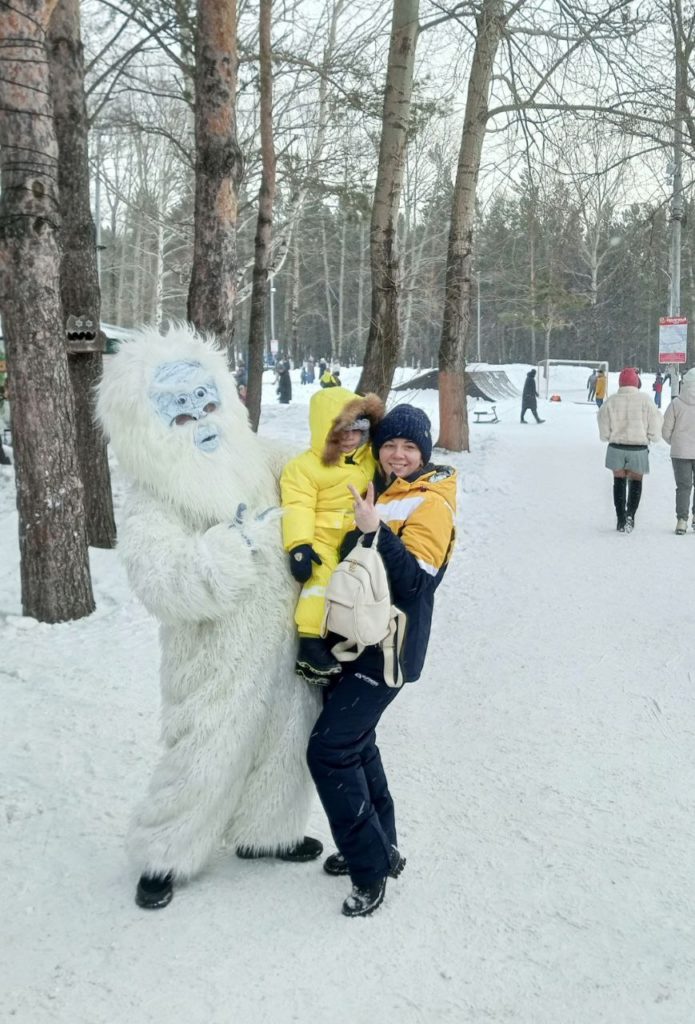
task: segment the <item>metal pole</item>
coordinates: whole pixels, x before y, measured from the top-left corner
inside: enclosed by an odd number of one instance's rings
[[[674,135],[673,155],[674,163],[671,205],[670,294],[669,315],[673,317],[680,316],[681,250],[681,227],[683,215],[682,154],[682,99],[681,68],[677,59],[676,66]],[[679,364],[672,363],[669,367],[671,382],[671,396],[676,397],[679,392]]]
[[[270,319],[271,337],[271,341],[275,339],[274,303],[274,296],[275,290],[274,283],[274,279],[271,275],[270,282]]]
[[[476,271],[477,291],[477,360],[479,364],[481,360],[481,319],[480,288],[480,271]]]

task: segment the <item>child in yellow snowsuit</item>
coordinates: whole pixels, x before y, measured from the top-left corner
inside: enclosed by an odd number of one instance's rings
[[[281,479],[281,499],[285,513],[282,520],[284,545],[289,554],[290,569],[295,579],[303,585],[295,614],[300,639],[296,671],[311,682],[325,684],[331,675],[341,670],[321,634],[326,584],[338,562],[341,543],[348,530],[354,527],[354,499],[347,487],[351,483],[363,496],[373,478],[376,464],[370,446],[370,432],[383,416],[383,404],[377,395],[358,396],[343,387],[332,387],[317,392],[312,396],[309,413],[311,440],[310,449],[290,461],[284,468]]]

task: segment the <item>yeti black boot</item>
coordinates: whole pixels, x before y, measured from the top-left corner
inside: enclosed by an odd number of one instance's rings
[[[323,846],[321,842],[313,837],[306,836],[301,840],[287,849],[262,850],[241,846],[236,849],[236,855],[242,859],[258,859],[266,857],[271,857],[290,862],[309,862],[320,856],[323,851]]]
[[[153,875],[143,874],[139,880],[136,892],[135,901],[138,906],[144,909],[159,909],[168,905],[173,897],[173,876],[171,872],[165,875]]]
[[[625,532],[626,510],[626,479],[623,477],[614,477],[613,492],[614,503],[617,517],[617,524],[616,529],[620,532]]]
[[[302,840],[288,849],[277,854],[278,859],[291,862],[304,862],[311,861],[319,857],[323,851],[323,845],[319,840],[309,836],[305,836]]]

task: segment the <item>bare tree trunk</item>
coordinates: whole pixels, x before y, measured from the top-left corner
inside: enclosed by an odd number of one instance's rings
[[[417,358],[421,358],[422,352],[413,346],[413,352],[409,351],[410,347],[409,343],[413,304],[417,289],[416,283],[422,282],[422,268],[424,261],[423,255],[425,246],[428,240],[427,232],[423,230],[423,236],[418,245],[413,247],[410,260],[410,265],[406,280],[405,299],[405,308],[402,318],[403,340],[403,351],[413,357],[412,366],[417,365]]]
[[[327,237],[325,225],[325,219],[322,213],[321,218],[322,242],[322,253],[324,269],[324,286],[326,305],[326,314],[329,331],[330,353],[330,359],[336,358],[335,337],[335,332],[333,319],[332,300],[329,271]]]
[[[144,320],[142,299],[143,293],[143,286],[145,274],[142,257],[144,246],[144,215],[141,203],[139,201],[132,211],[134,222],[132,256],[132,284],[130,290],[130,321],[132,325]]]
[[[535,246],[536,238],[536,189],[532,186],[531,204],[528,229],[529,245],[529,255],[531,323],[531,363],[535,366],[537,345],[536,334],[536,296],[537,290],[536,283],[536,250]]]
[[[93,344],[78,345],[85,351],[74,351],[68,346],[68,362],[75,403],[77,448],[83,485],[87,535],[91,546],[108,549],[115,545],[116,533],[106,443],[95,423],[93,406],[95,387],[102,374],[101,296],[98,278],[95,229],[90,210],[87,115],[84,88],[83,50],[81,41],[79,0],[59,0],[50,21],[49,34],[50,72],[58,150],[58,183],[61,219],[59,240],[61,245],[60,288],[65,330],[71,317],[89,319],[93,325]]]
[[[164,289],[164,213],[160,206],[157,212],[157,222],[155,226],[155,244],[153,276],[154,281],[151,322],[156,326],[160,328],[163,317]]]
[[[550,344],[552,328],[552,317],[550,311],[548,311],[548,321],[545,328],[544,351],[544,358],[546,362],[546,368],[549,358],[550,360]]]
[[[292,265],[292,279],[290,312],[291,334],[291,349],[295,368],[300,354],[299,350],[299,305],[300,283],[300,246],[299,231],[297,230],[294,235],[293,239],[294,251]]]
[[[363,324],[364,316],[364,289],[366,254],[367,250],[366,239],[366,225],[364,216],[360,212],[360,244],[358,278],[357,313],[357,332],[356,343],[354,347],[356,358],[362,351]]]
[[[345,342],[344,335],[344,291],[345,269],[347,217],[343,210],[340,247],[338,293],[338,319],[337,342],[337,352],[338,360],[342,366],[345,362],[344,357]]]
[[[20,550],[23,613],[49,623],[82,617],[94,610],[84,516],[83,490],[76,448],[73,399],[67,363],[60,293],[60,257],[58,248],[57,147],[50,100],[46,35],[55,0],[15,0],[12,6],[0,6],[0,164],[2,191],[0,195],[0,288],[12,408]]]
[[[448,249],[444,312],[439,353],[439,395],[440,425],[439,446],[454,451],[468,450],[469,442],[464,375],[471,322],[471,272],[476,190],[486,126],[491,78],[494,60],[503,26],[504,0],[483,0],[481,11],[476,17],[477,35],[469,79],[466,107],[453,197]]]
[[[276,185],[276,160],[273,139],[272,47],[271,42],[272,0],[260,0],[259,24],[260,121],[262,172],[258,203],[258,214],[255,241],[255,255],[249,329],[247,407],[252,428],[256,431],[260,420],[266,311],[268,292],[268,273],[271,256],[273,213]]]
[[[289,210],[284,223],[274,235],[274,251],[271,257],[271,271],[273,275],[279,274],[290,250],[292,234],[300,223],[309,189],[308,183],[321,176],[321,161],[324,156],[325,141],[330,115],[328,84],[331,72],[331,64],[335,52],[338,22],[343,11],[348,4],[348,0],[332,0],[332,6],[328,24],[327,39],[319,72],[318,107],[313,147],[302,176],[303,181],[290,196]],[[243,302],[248,296],[248,285],[238,293],[238,299]]]
[[[118,278],[115,307],[115,325],[124,326],[126,321],[126,289],[127,259],[126,240],[127,234],[124,229],[120,242],[115,242],[119,251],[119,263]]]
[[[236,0],[198,0],[196,36],[195,91],[195,136],[196,150],[193,265],[188,298],[188,318],[198,329],[213,332],[229,351],[233,351],[233,309],[236,290],[237,258],[236,233],[239,187],[243,171],[243,158],[237,141],[235,108],[237,72]]]
[[[370,233],[370,256],[372,287],[371,318],[363,368],[358,387],[358,392],[376,391],[384,401],[390,389],[399,353],[400,337],[398,302],[399,296],[399,260],[397,246],[397,223],[409,118],[416,45],[418,32],[419,0],[394,0],[392,25],[384,101],[382,131]]]

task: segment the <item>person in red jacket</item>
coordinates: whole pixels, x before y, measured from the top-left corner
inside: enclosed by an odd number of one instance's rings
[[[661,408],[662,395],[664,380],[660,372],[657,372],[655,380],[653,384],[654,397],[654,401],[658,409]]]

